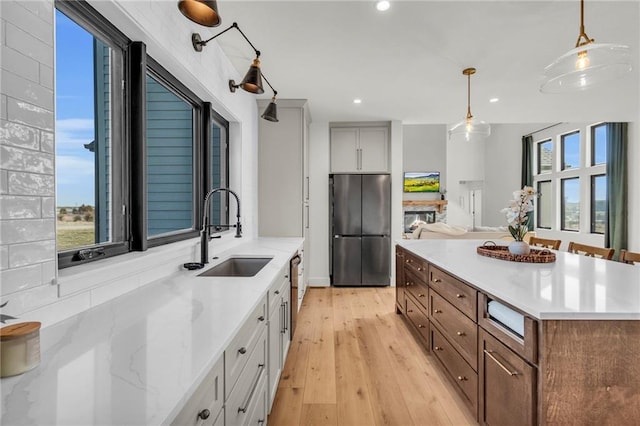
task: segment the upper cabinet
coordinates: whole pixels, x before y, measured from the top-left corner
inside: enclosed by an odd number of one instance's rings
[[[331,128],[330,150],[331,154],[331,173],[350,173],[389,172],[389,127],[335,127]]]
[[[278,99],[278,123],[259,119],[258,158],[258,193],[259,203],[258,207],[259,235],[278,237],[305,237],[308,229],[309,174],[308,169],[308,130],[309,118],[306,100],[296,100]],[[270,100],[258,100],[258,110],[262,112]]]

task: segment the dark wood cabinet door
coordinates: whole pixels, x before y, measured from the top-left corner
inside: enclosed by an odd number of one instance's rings
[[[523,426],[536,424],[536,381],[535,368],[529,364],[492,336],[482,329],[479,350],[480,369],[479,373],[480,385],[479,391],[480,397],[480,423],[493,426],[508,425],[516,425]]]
[[[396,290],[396,313],[400,314],[400,313],[404,314],[406,312],[405,299],[405,292],[404,269],[404,250],[400,246],[396,246],[395,280]]]

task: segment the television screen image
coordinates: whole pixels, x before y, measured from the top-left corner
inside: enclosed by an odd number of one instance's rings
[[[404,192],[416,193],[427,192],[434,192],[436,193],[440,191],[440,172],[404,172]]]

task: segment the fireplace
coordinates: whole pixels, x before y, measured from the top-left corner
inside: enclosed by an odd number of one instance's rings
[[[413,232],[419,222],[432,223],[436,222],[436,211],[432,210],[433,211],[404,211],[404,232],[406,233]]]

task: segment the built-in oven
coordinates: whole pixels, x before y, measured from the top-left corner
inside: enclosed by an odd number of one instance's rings
[[[291,286],[290,297],[290,305],[291,309],[290,316],[291,323],[290,324],[290,337],[293,339],[294,334],[297,321],[298,305],[298,283],[299,277],[298,273],[299,265],[301,264],[302,260],[299,254],[297,254],[291,258],[290,263],[290,274],[289,274]]]

